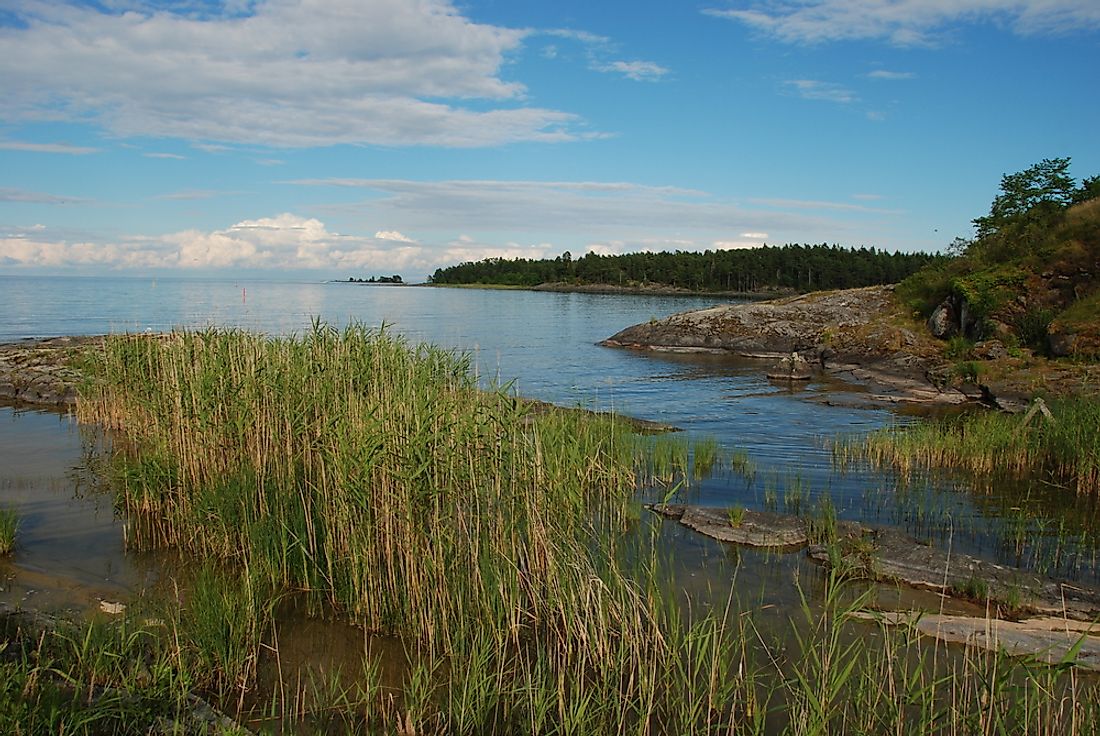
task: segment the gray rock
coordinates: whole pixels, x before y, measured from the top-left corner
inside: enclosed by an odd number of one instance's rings
[[[742,510],[736,524],[731,521],[730,510],[722,508],[691,506],[673,504],[656,504],[649,507],[653,512],[679,521],[685,526],[713,539],[755,547],[788,548],[805,546],[808,541],[806,525],[799,517],[762,511]]]
[[[927,324],[932,335],[939,339],[947,339],[958,333],[958,321],[954,306],[949,296],[934,310]]]
[[[1048,336],[1048,343],[1051,353],[1056,356],[1063,357],[1072,355],[1074,352],[1077,335],[1071,332],[1051,332]]]
[[[788,356],[781,358],[778,363],[769,370],[766,374],[769,379],[793,381],[809,380],[813,374],[810,364],[797,352],[793,352]]]
[[[996,360],[1007,357],[1008,353],[1006,346],[1000,340],[994,339],[977,343],[972,350],[974,357],[985,360]]]

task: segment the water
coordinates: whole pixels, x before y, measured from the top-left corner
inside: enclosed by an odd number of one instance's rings
[[[756,470],[755,480],[723,472],[686,491],[687,501],[784,510],[790,503],[787,487],[805,488],[802,509],[808,512],[826,493],[841,517],[898,525],[921,537],[1012,564],[1025,560],[1007,543],[1021,492],[1038,497],[1041,490],[1003,485],[995,492],[975,493],[964,484],[922,481],[901,489],[895,478],[859,467],[841,475],[832,468],[827,442],[833,436],[864,432],[905,419],[887,408],[866,406],[859,388],[823,378],[793,390],[769,382],[762,374],[768,363],[711,356],[649,354],[601,347],[595,343],[629,325],[715,304],[712,298],[582,294],[305,283],[112,278],[40,278],[0,276],[0,342],[42,336],[167,330],[177,326],[233,326],[277,335],[307,330],[316,318],[337,326],[356,320],[398,332],[414,342],[425,341],[470,352],[484,384],[511,381],[521,395],[562,404],[612,410],[681,427],[692,436],[714,436],[725,454],[744,449]],[[121,550],[121,525],[97,497],[79,493],[80,437],[70,422],[51,415],[0,408],[0,502],[16,505],[27,517],[17,556],[0,573],[16,565],[26,573],[58,569],[58,555],[73,558],[67,577],[90,598],[109,596],[145,583],[150,573]],[[1077,555],[1060,563],[1073,576],[1096,578],[1094,537],[1090,531],[1079,538]],[[83,515],[92,520],[79,538],[66,541],[45,520]],[[1073,514],[1073,502],[1042,491],[1045,512],[1052,521]],[[26,595],[28,583],[8,596]]]

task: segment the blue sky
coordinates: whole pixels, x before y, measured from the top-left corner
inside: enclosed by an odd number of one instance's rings
[[[0,273],[112,274],[289,278],[340,278],[398,273],[418,281],[439,267],[479,258],[726,248],[801,242],[932,252],[971,232],[970,220],[987,211],[1001,177],[1045,158],[1070,156],[1076,178],[1100,174],[1100,3],[1095,0],[796,0],[762,3],[727,0],[650,3],[507,0],[270,0],[72,3],[0,0]]]

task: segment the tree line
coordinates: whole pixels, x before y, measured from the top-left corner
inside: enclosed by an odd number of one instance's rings
[[[676,287],[698,291],[722,291],[745,292],[786,290],[807,291],[856,287],[898,282],[943,256],[921,253],[890,252],[872,247],[850,248],[827,244],[813,245],[789,244],[745,249],[600,255],[593,252],[574,260],[568,251],[553,259],[513,259],[493,258],[437,269],[430,279],[435,284],[482,284],[528,286],[556,282],[575,284],[605,284],[627,286],[655,285]]]

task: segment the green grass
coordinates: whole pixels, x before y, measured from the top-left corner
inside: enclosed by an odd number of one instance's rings
[[[1055,420],[1048,421],[1038,414],[1025,425],[1022,416],[987,411],[971,412],[952,418],[922,421],[911,425],[887,429],[837,443],[834,447],[834,460],[842,465],[851,458],[864,458],[877,467],[891,466],[906,476],[915,471],[940,468],[959,469],[983,476],[1000,473],[1023,477],[1049,477],[1083,495],[1100,494],[1100,399],[1081,398],[1051,401],[1049,405]]]
[[[235,331],[184,332],[163,338],[109,337],[80,399],[79,416],[116,431],[111,467],[132,550],[175,548],[187,560],[208,559],[187,583],[163,592],[160,603],[134,601],[124,622],[76,631],[63,638],[25,636],[7,639],[19,656],[1,660],[11,687],[0,707],[0,731],[13,732],[30,709],[44,718],[31,732],[96,732],[77,723],[142,723],[167,714],[193,689],[212,695],[227,711],[268,724],[282,720],[321,732],[490,734],[767,733],[1011,732],[1011,724],[1026,723],[1034,733],[1088,733],[1098,714],[1096,687],[1067,688],[1065,677],[1007,662],[943,655],[956,669],[949,678],[920,660],[927,648],[902,630],[876,632],[851,619],[839,591],[791,622],[791,633],[775,641],[755,625],[753,607],[730,602],[725,609],[683,601],[657,537],[636,532],[635,482],[658,475],[681,480],[716,447],[668,436],[638,438],[612,417],[530,409],[505,390],[479,390],[465,357],[355,326],[339,332],[320,325],[301,337],[271,339]],[[277,605],[293,594],[317,613],[349,621],[367,631],[401,636],[409,654],[398,682],[381,683],[378,660],[369,658],[357,680],[287,676],[266,692],[256,675],[265,663],[279,667]],[[150,695],[135,715],[123,701],[103,707],[71,695],[105,684]],[[803,507],[810,497],[804,480],[794,475],[784,482],[784,505]],[[823,500],[819,515],[827,522],[836,514]],[[69,696],[73,714],[55,703]],[[778,503],[778,473],[770,493]]]
[[[11,554],[15,548],[15,543],[19,525],[19,519],[17,513],[12,509],[0,507],[0,555],[4,555]]]
[[[388,334],[353,325],[341,332],[319,325],[301,338],[271,339],[235,331],[185,332],[158,339],[124,335],[108,339],[80,408],[81,418],[121,430],[134,452],[117,454],[119,503],[131,519],[131,549],[174,548],[246,567],[268,586],[312,591],[371,630],[453,641],[472,619],[513,632],[583,614],[598,576],[589,553],[594,511],[605,525],[622,525],[633,490],[633,436],[612,418],[592,418],[565,411],[534,415],[506,390],[480,391],[470,373],[468,357],[426,346],[412,347]]]

